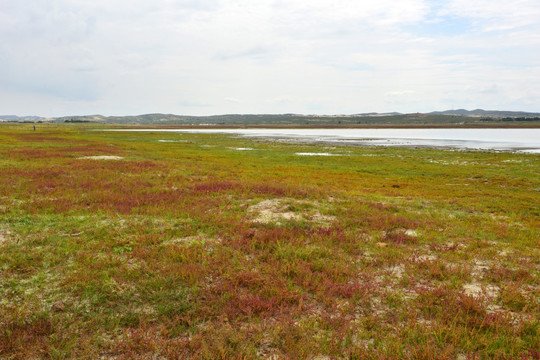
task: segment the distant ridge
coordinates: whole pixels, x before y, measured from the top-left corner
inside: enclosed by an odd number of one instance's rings
[[[519,111],[504,111],[490,110],[476,109],[471,111],[464,109],[459,109],[455,110],[436,111],[428,113],[435,115],[445,115],[468,116],[478,116],[498,118],[513,117],[539,117],[540,113],[527,112]]]
[[[37,116],[27,116],[7,115],[0,115],[0,120],[11,121],[32,121],[47,120],[50,118],[46,118]]]
[[[0,115],[0,122],[43,122],[66,123],[88,123],[166,125],[215,125],[219,126],[236,125],[266,125],[287,126],[291,125],[302,126],[377,125],[475,125],[505,123],[534,124],[540,124],[540,113],[517,111],[501,111],[477,109],[473,110],[459,109],[455,110],[437,111],[427,113],[418,113],[404,114],[396,112],[380,113],[375,112],[351,114],[324,115],[310,114],[229,114],[205,116],[194,116],[156,113],[130,116],[111,116],[95,115],[67,116],[52,118],[32,116]]]

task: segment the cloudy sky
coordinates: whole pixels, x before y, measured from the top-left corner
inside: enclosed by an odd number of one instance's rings
[[[540,111],[540,0],[534,0],[256,0],[0,0],[0,114],[55,116],[83,114],[130,115],[156,112],[199,115],[233,113],[293,113],[344,114],[377,111],[419,112],[456,108]]]

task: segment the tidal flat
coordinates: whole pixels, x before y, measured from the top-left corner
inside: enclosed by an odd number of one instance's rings
[[[480,359],[538,359],[540,355],[540,155],[527,153],[294,143],[235,137],[227,134],[143,132],[106,132],[91,124],[39,125],[35,132],[30,125],[0,124],[0,359]],[[297,154],[330,154],[335,156],[301,156]]]

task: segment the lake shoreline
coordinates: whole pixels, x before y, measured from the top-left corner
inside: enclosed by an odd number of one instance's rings
[[[449,146],[419,145],[421,144],[399,144],[383,145],[371,143],[368,141],[357,140],[343,141],[324,141],[313,139],[289,138],[279,138],[277,137],[273,138],[260,136],[262,137],[248,137],[251,139],[257,141],[273,141],[281,143],[313,145],[322,146],[361,147],[392,147],[412,149],[431,149],[451,151],[469,151],[492,152],[504,152],[526,154],[538,154],[539,149],[533,148],[525,148],[513,147],[506,149],[493,149],[471,148],[460,148]],[[243,137],[241,134],[239,137]]]
[[[180,129],[164,128],[125,128],[105,129],[101,131],[135,132],[190,133],[222,133],[240,137],[269,141],[275,141],[293,143],[302,143],[321,144],[335,146],[369,146],[452,149],[462,150],[500,151],[535,153],[540,153],[540,129],[510,129],[468,128],[400,128],[352,129],[336,128],[332,129],[322,128],[230,128],[200,128],[192,129],[184,128]]]
[[[186,125],[141,124],[104,124],[110,126],[117,126],[117,128],[134,129],[230,129],[529,129],[540,129],[540,122],[530,123],[526,122],[522,124],[511,123],[511,124],[496,123],[478,124],[361,124],[353,125],[349,124],[343,125],[300,125],[294,124],[272,125],[248,125],[230,124]]]

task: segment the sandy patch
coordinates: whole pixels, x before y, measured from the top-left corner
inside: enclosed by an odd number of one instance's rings
[[[399,280],[401,280],[403,277],[404,272],[405,274],[405,267],[402,263],[398,265],[387,268],[387,270],[390,274],[393,277]]]
[[[273,342],[269,340],[265,340],[260,343],[258,347],[257,356],[258,356],[263,359],[268,360],[279,360],[280,358],[278,354],[279,352],[276,346]]]
[[[483,285],[477,282],[474,282],[463,285],[463,290],[465,294],[471,296],[475,298],[479,298],[483,295],[491,298],[495,298],[498,294],[500,290],[499,286],[491,285]]]
[[[298,214],[293,211],[286,211],[287,206],[283,204],[284,199],[269,199],[261,202],[250,207],[247,211],[256,216],[253,221],[261,223],[268,223],[293,220],[298,221],[302,219],[301,215]]]
[[[309,152],[298,152],[294,154],[300,156],[339,156],[339,154],[334,154],[323,152],[319,153]]]
[[[381,231],[381,238],[382,242],[387,242],[400,245],[407,244],[416,243],[418,235],[417,231],[410,229],[398,228],[394,228],[387,231]]]
[[[411,258],[411,261],[417,263],[421,263],[437,261],[438,257],[432,254],[423,254],[421,255],[416,255]]]
[[[513,326],[518,326],[525,321],[529,322],[534,321],[534,318],[529,314],[515,312],[504,309],[501,305],[491,304],[486,307],[486,312],[489,314],[503,314],[508,316]]]
[[[511,254],[511,250],[507,249],[502,249],[504,250],[501,250],[497,252],[499,256],[504,257],[510,254]]]
[[[416,230],[410,229],[408,229],[404,231],[404,234],[410,237],[418,237],[418,234]]]
[[[474,162],[455,160],[449,161],[441,160],[429,159],[428,162],[433,163],[444,165],[459,165],[463,166],[470,165],[477,165],[478,163],[479,162]]]
[[[305,201],[287,198],[280,198],[265,200],[249,207],[248,212],[252,217],[254,222],[266,224],[273,223],[281,224],[282,222],[295,221],[306,221],[316,223],[326,224],[335,220],[335,216],[329,216],[323,215],[319,212],[320,204],[317,202]]]
[[[192,246],[202,246],[206,251],[210,252],[214,251],[216,246],[218,246],[222,243],[222,239],[218,238],[209,237],[205,235],[193,235],[189,236],[177,238],[173,238],[169,240],[162,242],[162,245],[169,245]]]
[[[10,237],[11,233],[9,230],[2,228],[0,228],[0,246],[1,246],[7,243]]]
[[[125,158],[118,156],[101,155],[97,155],[99,156],[90,156],[78,157],[77,159],[99,160],[121,160]]]
[[[409,237],[414,238],[418,237],[418,233],[416,230],[410,229],[399,228],[395,228],[388,231],[383,231],[382,233],[383,237],[387,235],[399,235],[403,234]]]
[[[488,263],[484,261],[476,259],[474,262],[474,265],[471,272],[471,276],[474,278],[482,278],[485,272],[489,271],[490,267]]]

